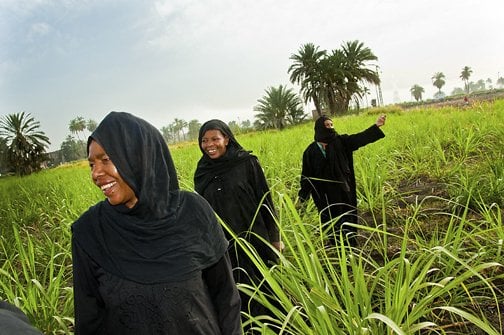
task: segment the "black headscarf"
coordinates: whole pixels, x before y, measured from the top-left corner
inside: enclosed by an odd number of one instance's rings
[[[227,124],[220,120],[213,119],[204,123],[199,130],[198,143],[203,155],[199,161],[195,173],[194,180],[195,190],[202,195],[204,190],[214,177],[221,174],[251,157],[250,151],[246,151],[238,142]],[[202,138],[207,130],[219,130],[223,135],[229,139],[225,155],[215,159],[210,158],[201,148]]]
[[[336,138],[337,134],[334,128],[326,128],[325,124],[323,123],[327,120],[332,120],[326,116],[321,116],[315,122],[314,129],[315,133],[314,136],[315,141],[325,143],[327,144]]]
[[[141,283],[150,283],[180,280],[188,277],[195,271],[208,267],[220,259],[226,250],[227,242],[211,208],[202,198],[195,194],[179,190],[176,172],[169,150],[159,131],[151,124],[128,113],[111,112],[103,120],[89,138],[88,146],[93,139],[102,146],[124,180],[133,190],[138,200],[133,208],[128,208],[123,204],[113,206],[106,199],[92,207],[75,222],[72,228],[75,242],[100,266],[117,276]]]

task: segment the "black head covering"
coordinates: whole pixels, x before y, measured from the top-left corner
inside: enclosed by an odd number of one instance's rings
[[[241,163],[247,160],[252,156],[249,151],[244,150],[242,146],[238,142],[227,124],[220,120],[213,119],[204,123],[199,130],[198,143],[203,155],[199,161],[195,173],[194,181],[195,189],[199,194],[203,194],[205,188],[216,175],[220,175],[224,172]],[[229,139],[225,155],[215,159],[210,158],[203,150],[201,146],[203,135],[209,130],[218,130]]]
[[[116,167],[120,175],[133,190],[139,201],[135,209],[135,215],[154,217],[162,217],[167,215],[170,209],[167,205],[170,200],[170,193],[179,189],[178,181],[175,167],[166,143],[157,129],[152,125],[144,120],[124,112],[110,112],[88,139],[88,154],[90,144],[93,139],[101,145]],[[152,194],[157,195],[152,198]]]
[[[159,131],[151,124],[128,113],[110,112],[88,139],[88,146],[93,139],[101,145],[116,167],[120,175],[134,191],[139,201],[131,209],[122,204],[114,206],[105,200],[92,207],[75,222],[72,228],[75,242],[97,263],[106,270],[120,277],[143,283],[163,282],[184,279],[195,271],[209,266],[219,260],[224,253],[227,246],[223,233],[209,205],[198,195],[179,190],[176,172],[169,150]]]
[[[320,116],[316,121],[314,127],[315,133],[314,137],[315,141],[324,143],[328,143],[335,139],[337,135],[337,134],[334,128],[326,128],[324,122],[327,120],[331,120],[329,117],[325,116]]]

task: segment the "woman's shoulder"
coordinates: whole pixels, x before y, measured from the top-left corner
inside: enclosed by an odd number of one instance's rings
[[[315,150],[321,150],[318,147],[318,143],[316,141],[312,141],[305,149],[304,151],[305,153]]]
[[[196,192],[185,190],[181,190],[179,191],[181,203],[185,206],[188,206],[188,208],[202,207],[206,208],[210,207],[207,202],[201,195]]]
[[[97,218],[99,214],[100,209],[103,204],[103,201],[100,202],[94,205],[89,208],[83,213],[81,215],[72,225],[71,227],[73,232],[79,231],[80,229],[89,227],[91,225],[95,222],[97,222]]]

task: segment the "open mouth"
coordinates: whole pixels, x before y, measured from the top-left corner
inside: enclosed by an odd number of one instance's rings
[[[116,185],[118,183],[114,181],[115,182],[113,182],[100,186],[100,188],[104,194],[105,196],[109,196],[112,192],[112,187]]]

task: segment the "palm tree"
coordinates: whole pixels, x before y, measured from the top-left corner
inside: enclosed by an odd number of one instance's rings
[[[96,131],[97,125],[98,125],[96,121],[92,119],[90,119],[86,121],[86,128],[91,134],[95,129]]]
[[[189,140],[193,140],[197,139],[199,134],[199,130],[201,126],[201,124],[198,120],[194,119],[188,122],[188,134]]]
[[[41,165],[46,159],[45,149],[50,143],[49,139],[40,129],[40,123],[33,118],[29,113],[22,112],[15,114],[10,114],[3,117],[0,121],[0,137],[4,138],[7,149],[7,155],[6,160],[11,169],[18,175],[26,175],[41,169]]]
[[[341,91],[341,99],[338,104],[338,110],[334,111],[331,111],[331,114],[347,112],[349,104],[352,99],[353,99],[357,105],[363,98],[364,84],[380,85],[380,79],[377,71],[374,70],[375,66],[372,62],[377,61],[377,57],[367,46],[366,48],[362,42],[356,40],[344,43],[342,46],[342,52],[344,59],[344,69],[345,81]]]
[[[422,100],[422,95],[424,92],[424,88],[416,84],[411,87],[410,91],[412,95],[417,102],[421,100]]]
[[[467,94],[469,94],[469,80],[470,76],[472,73],[473,72],[471,68],[465,65],[461,73],[460,78],[463,80],[466,93]]]
[[[62,143],[60,147],[61,160],[64,162],[68,162],[80,159],[86,155],[81,144],[80,141],[76,141],[72,135],[68,135]]]
[[[76,134],[78,139],[79,139],[80,142],[79,132],[83,132],[86,128],[86,122],[84,118],[79,116],[75,119],[71,120],[69,125],[69,129],[72,134]]]
[[[326,51],[320,51],[312,44],[305,44],[299,51],[299,55],[292,55],[291,59],[296,62],[289,68],[291,82],[300,84],[305,103],[311,99],[316,106],[318,114],[322,115],[322,106],[327,106],[331,114],[345,113],[353,99],[358,105],[365,95],[364,85],[368,83],[376,85],[380,83],[379,74],[370,67],[376,66],[369,63],[378,59],[369,48],[365,47],[363,43],[356,40],[344,43],[340,50],[333,50],[329,56]]]
[[[304,99],[304,103],[308,103],[311,99],[320,117],[322,114],[322,108],[319,94],[320,92],[321,83],[319,61],[326,56],[326,51],[320,51],[318,45],[317,47],[311,43],[303,44],[297,54],[293,54],[289,57],[294,63],[289,67],[288,72],[290,75],[290,81],[294,84],[299,84],[301,88],[300,92]]]
[[[438,72],[434,74],[432,78],[433,84],[437,89],[438,87],[438,92],[441,93],[441,89],[445,84],[445,76],[442,72]]]
[[[162,136],[166,143],[169,143],[174,142],[175,137],[174,132],[174,128],[172,124],[168,125],[170,126],[163,126],[160,130],[162,134]]]
[[[175,133],[177,137],[177,141],[179,142],[181,141],[181,137],[180,135],[182,132],[182,141],[184,138],[185,134],[183,130],[188,125],[187,122],[181,119],[175,118],[173,124],[172,122],[174,133]]]
[[[8,168],[7,156],[8,148],[6,139],[0,137],[0,173],[6,172]]]
[[[281,85],[277,88],[271,87],[265,90],[266,94],[263,98],[257,100],[259,104],[254,107],[254,111],[259,113],[255,115],[263,126],[260,128],[272,128],[283,129],[287,123],[295,124],[304,118],[304,113],[301,100],[291,89],[287,89]]]

